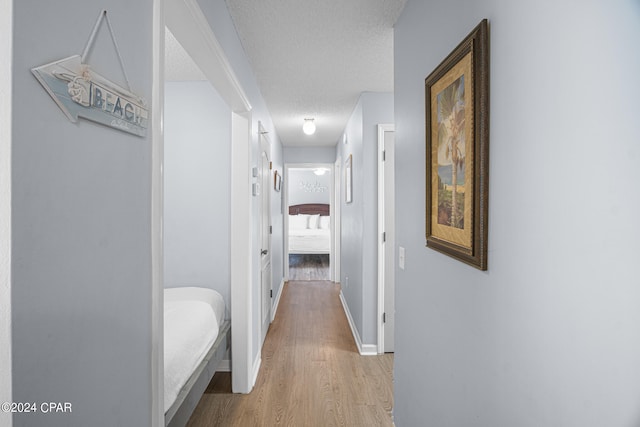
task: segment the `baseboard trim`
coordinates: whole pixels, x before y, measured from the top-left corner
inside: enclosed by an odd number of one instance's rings
[[[378,355],[377,346],[378,345],[372,344],[362,344],[362,346],[360,350],[360,354],[366,356],[374,356]]]
[[[258,356],[254,363],[251,383],[251,390],[252,390],[256,383],[259,372],[261,365],[261,360],[262,362],[261,356]]]
[[[273,322],[275,318],[281,297],[285,283],[284,277],[280,284],[280,286],[278,292],[277,292],[275,300],[273,304],[271,316],[271,322]]]
[[[353,335],[359,354],[365,356],[377,355],[377,345],[371,344],[363,344],[360,337],[352,317],[346,301],[341,290],[340,295],[340,300],[342,304],[343,308]]]
[[[231,364],[229,359],[224,359],[220,361],[216,369],[216,372],[231,372]]]

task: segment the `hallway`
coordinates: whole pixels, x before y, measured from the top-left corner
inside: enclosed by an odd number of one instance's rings
[[[390,415],[393,404],[392,373],[394,355],[359,356],[348,323],[339,299],[340,285],[325,281],[303,282],[292,281],[285,285],[277,315],[268,332],[262,352],[262,364],[255,387],[249,395],[230,394],[230,373],[217,373],[199,403],[188,425],[192,427],[207,426],[392,426]]]

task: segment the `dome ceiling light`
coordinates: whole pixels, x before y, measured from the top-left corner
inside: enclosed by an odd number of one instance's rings
[[[315,169],[314,170],[314,174],[318,176],[322,176],[323,175],[330,170],[326,168],[317,168]]]
[[[303,128],[302,126],[303,131],[306,135],[310,135],[314,134],[316,130],[316,126],[313,118],[305,118],[304,121]]]

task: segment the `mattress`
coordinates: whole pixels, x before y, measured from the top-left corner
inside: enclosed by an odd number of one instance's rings
[[[204,358],[218,336],[219,327],[224,320],[225,312],[224,301],[219,293],[211,289],[188,287],[183,288],[165,288],[164,315],[164,412],[169,409],[192,374]]]
[[[325,253],[330,253],[331,249],[331,233],[329,229],[289,229],[289,253],[298,254]]]
[[[191,300],[202,301],[208,303],[216,314],[218,325],[222,324],[225,318],[225,304],[222,295],[218,292],[211,289],[199,287],[180,287],[176,288],[164,288],[164,301],[180,301]]]

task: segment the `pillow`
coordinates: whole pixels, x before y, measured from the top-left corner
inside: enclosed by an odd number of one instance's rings
[[[320,219],[318,228],[323,229],[330,229],[330,216],[321,216]]]
[[[220,324],[221,326],[225,318],[225,305],[223,297],[219,292],[209,288],[197,287],[177,287],[175,288],[164,288],[164,301],[165,305],[172,302],[179,301],[200,301],[209,304],[214,312],[219,326]]]
[[[305,222],[304,228],[309,228],[309,219],[310,215],[306,214],[299,214],[298,216],[302,218],[304,218]]]
[[[308,226],[309,229],[317,229],[321,227],[319,227],[319,223],[320,215],[318,214],[316,215],[309,215],[309,219]]]
[[[302,215],[289,215],[289,228],[293,230],[295,230],[306,229],[308,225],[308,219],[306,216]]]

